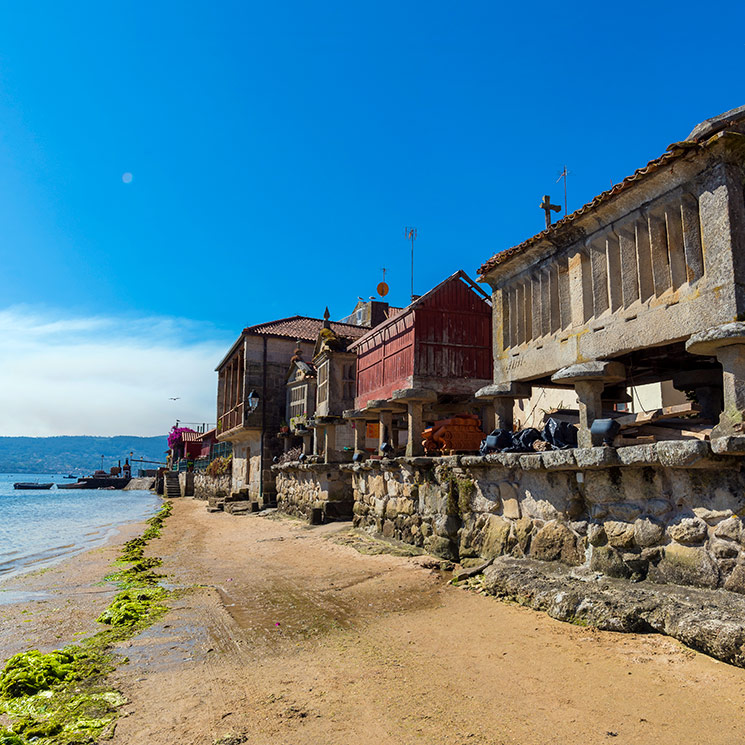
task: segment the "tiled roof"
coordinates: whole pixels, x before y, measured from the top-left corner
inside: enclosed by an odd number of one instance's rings
[[[543,240],[551,242],[554,238],[558,239],[575,227],[573,223],[582,216],[611,199],[637,182],[671,162],[694,150],[703,148],[705,143],[690,141],[685,141],[671,144],[663,155],[650,161],[645,167],[639,169],[619,183],[598,195],[591,201],[545,230],[535,235],[518,245],[503,251],[491,257],[478,270],[479,276],[483,277],[497,266]]]
[[[291,317],[249,327],[244,329],[244,333],[249,334],[285,337],[314,342],[324,323],[322,319],[317,319],[301,316]],[[331,329],[335,332],[337,336],[349,339],[357,339],[369,330],[365,327],[342,323],[330,322]]]

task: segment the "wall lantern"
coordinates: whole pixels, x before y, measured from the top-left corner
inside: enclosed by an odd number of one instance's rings
[[[253,389],[249,394],[247,398],[247,402],[249,411],[251,413],[255,412],[258,407],[260,399],[257,393]]]

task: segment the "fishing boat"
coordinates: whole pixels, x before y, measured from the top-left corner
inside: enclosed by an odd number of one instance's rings
[[[50,483],[22,482],[17,482],[13,484],[14,489],[21,490],[46,490],[51,489],[54,484],[50,482]]]

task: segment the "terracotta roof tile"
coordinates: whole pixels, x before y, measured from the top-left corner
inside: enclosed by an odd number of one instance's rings
[[[315,341],[323,324],[323,320],[300,316],[295,316],[287,318],[256,325],[244,329],[244,333],[249,334],[264,335],[284,337],[309,341]],[[368,328],[344,323],[330,322],[331,329],[340,337],[350,339],[357,339],[369,330]]]
[[[478,270],[479,277],[484,277],[489,271],[544,239],[550,242],[575,228],[574,221],[620,193],[635,183],[672,161],[677,159],[694,149],[700,149],[706,145],[692,141],[685,141],[671,144],[665,153],[656,159],[651,160],[648,164],[609,189],[601,193],[588,203],[543,231],[535,235],[518,245],[496,254],[486,261]]]

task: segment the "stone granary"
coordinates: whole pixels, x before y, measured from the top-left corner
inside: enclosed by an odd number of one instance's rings
[[[322,326],[317,336],[311,363],[303,361],[299,347],[292,359],[287,378],[287,399],[286,408],[289,421],[286,443],[292,438],[302,437],[304,454],[310,454],[312,440],[314,455],[322,454],[325,463],[342,461],[342,449],[349,446],[351,459],[352,431],[349,423],[341,417],[343,412],[353,406],[355,391],[355,367],[356,355],[346,349],[368,329],[354,326],[340,331],[341,324],[331,324],[329,311],[326,309]]]
[[[515,247],[492,256],[478,271],[493,290],[494,383],[480,392],[481,397],[494,401],[498,420],[508,426],[513,399],[529,396],[532,386],[573,386],[580,402],[580,446],[591,445],[589,427],[607,403],[617,400],[626,387],[667,380],[699,402],[702,415],[717,422],[711,438],[740,434],[745,416],[745,151],[745,111],[744,107],[699,124],[684,141],[672,144],[664,154],[572,214]],[[729,449],[740,441],[725,440]]]
[[[274,476],[271,470],[272,459],[281,449],[280,441],[276,436],[285,417],[287,366],[296,349],[309,360],[312,356],[319,332],[324,326],[324,320],[300,316],[294,316],[245,328],[218,366],[217,421],[217,441],[231,442],[233,447],[232,492],[247,491],[247,498],[265,505],[275,501]],[[357,337],[365,333],[365,327],[331,322],[330,329],[341,336]]]
[[[407,432],[406,455],[422,454],[422,432],[426,425],[446,415],[470,410],[476,403],[473,398],[476,391],[490,381],[492,369],[491,326],[492,309],[487,295],[464,272],[459,270],[395,315],[377,326],[349,347],[357,356],[355,408],[345,412],[345,418],[355,422],[355,452],[363,451],[364,421],[379,421],[380,446],[393,454],[397,448],[398,420],[403,415]]]

